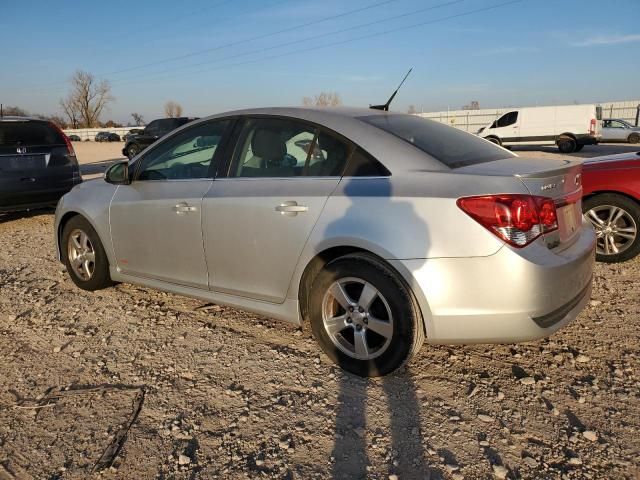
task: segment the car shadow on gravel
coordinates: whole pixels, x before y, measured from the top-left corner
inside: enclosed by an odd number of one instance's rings
[[[41,216],[46,215],[50,215],[54,213],[55,209],[54,207],[43,207],[45,208],[34,209],[27,211],[14,212],[6,213],[0,213],[0,224],[13,221]]]

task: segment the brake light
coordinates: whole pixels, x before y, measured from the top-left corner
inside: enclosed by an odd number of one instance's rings
[[[521,248],[529,244],[544,233],[552,231],[558,228],[556,208],[552,198],[519,194],[500,194],[495,195],[468,197],[458,199],[457,204],[462,210],[483,226],[500,238],[514,247]]]
[[[590,136],[594,136],[596,133],[596,119],[591,119],[590,123],[589,134]]]
[[[75,152],[72,144],[69,138],[62,130],[59,126],[52,122],[49,122],[50,126],[56,130],[63,138],[64,140],[70,156],[74,156],[75,158]]]

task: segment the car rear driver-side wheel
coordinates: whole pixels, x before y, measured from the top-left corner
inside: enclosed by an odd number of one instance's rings
[[[640,142],[640,134],[634,133],[628,136],[628,142],[632,144],[636,144]]]
[[[640,205],[629,198],[616,194],[600,194],[592,197],[583,202],[583,209],[585,216],[593,225],[597,233],[596,260],[603,262],[612,263],[625,261],[635,257],[640,253],[640,237],[639,233],[640,223]]]
[[[559,151],[566,154],[576,152],[577,143],[572,137],[563,136],[558,139],[557,144]]]
[[[420,348],[424,340],[424,329],[420,312],[412,294],[399,275],[375,256],[365,253],[354,253],[339,258],[330,262],[322,269],[313,282],[309,296],[309,315],[314,336],[325,353],[336,363],[349,372],[363,376],[377,376],[389,373],[404,365]]]
[[[108,260],[102,244],[97,234],[89,222],[81,216],[76,216],[69,220],[63,230],[61,241],[61,247],[66,268],[73,282],[80,288],[90,291],[101,289],[112,285],[113,283],[110,277]]]

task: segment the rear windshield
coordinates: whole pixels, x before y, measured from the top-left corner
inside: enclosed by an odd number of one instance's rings
[[[358,117],[362,121],[377,127],[410,143],[450,168],[456,168],[513,157],[515,155],[483,139],[438,122],[411,115],[389,114]]]
[[[32,121],[20,121],[16,122],[10,121],[0,121],[0,145],[6,146],[9,145],[54,145],[65,144],[64,140],[58,131],[53,128],[46,122]]]

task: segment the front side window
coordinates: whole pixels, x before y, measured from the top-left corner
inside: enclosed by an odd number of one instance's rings
[[[612,120],[610,123],[610,128],[625,128],[625,124],[623,122],[615,120]]]
[[[321,176],[340,176],[350,152],[347,144],[311,125],[294,120],[270,118],[248,119],[240,137],[239,147],[236,154],[234,175],[238,177],[272,177]]]
[[[210,178],[210,165],[218,146],[229,123],[228,121],[218,121],[202,124],[185,130],[163,142],[151,150],[140,159],[140,165],[137,180],[176,180]]]
[[[510,112],[505,114],[499,119],[497,120],[496,125],[498,127],[505,127],[510,126],[516,123],[517,121],[518,115],[518,111],[513,111],[515,112]]]

